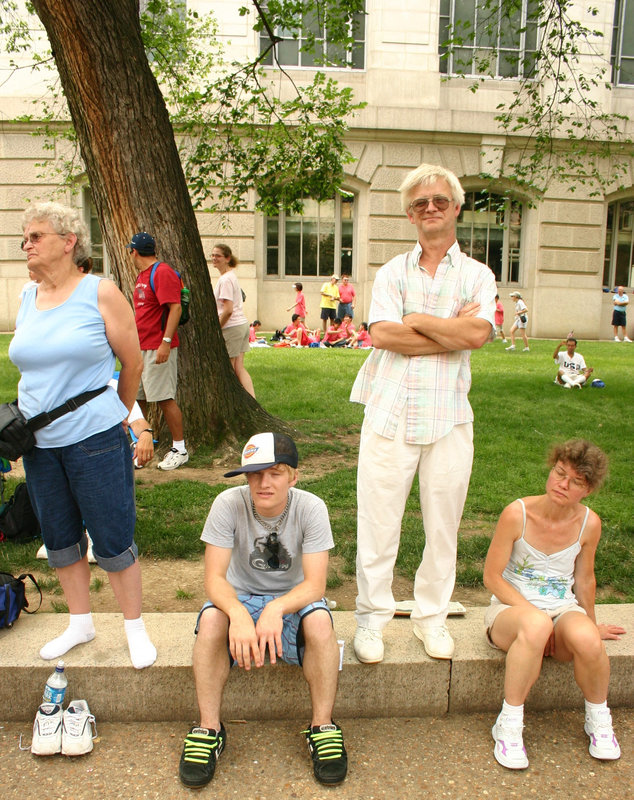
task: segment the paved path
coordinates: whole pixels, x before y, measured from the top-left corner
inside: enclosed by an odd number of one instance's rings
[[[613,716],[623,755],[618,762],[599,762],[589,757],[581,710],[527,713],[525,741],[531,763],[528,770],[514,773],[499,766],[493,758],[490,730],[495,714],[450,715],[439,718],[372,720],[341,720],[351,763],[347,780],[340,787],[324,788],[314,781],[307,750],[300,732],[305,721],[227,723],[228,744],[211,785],[198,793],[181,787],[176,771],[187,723],[102,723],[93,754],[73,759],[57,756],[42,758],[17,750],[20,732],[30,742],[30,726],[25,723],[11,722],[0,726],[0,796],[5,800],[138,800],[194,798],[256,800],[370,800],[384,798],[395,800],[436,800],[441,798],[479,800],[632,800],[634,780],[634,710],[626,708],[616,709]]]

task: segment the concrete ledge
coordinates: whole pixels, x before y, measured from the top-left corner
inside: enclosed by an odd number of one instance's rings
[[[346,641],[336,709],[336,717],[417,717],[452,712],[495,711],[501,705],[505,655],[488,646],[483,635],[483,608],[469,608],[464,618],[450,618],[448,624],[456,643],[456,654],[452,662],[429,659],[411,631],[411,622],[405,618],[394,618],[384,633],[386,657],[380,665],[361,665],[355,659],[351,644],[355,626],[352,612],[334,612],[337,637]],[[192,646],[196,613],[144,614],[145,623],[159,653],[156,665],[138,672],[130,664],[120,614],[95,614],[96,640],[70,651],[65,658],[69,678],[68,699],[85,698],[98,719],[105,721],[141,721],[194,720],[198,717],[192,674]],[[23,615],[13,629],[0,631],[0,713],[5,721],[31,721],[54,662],[43,662],[37,653],[44,642],[61,633],[67,622],[66,615],[42,614]],[[310,716],[309,697],[301,670],[294,667],[283,664],[247,673],[234,669],[226,688],[223,715],[225,719],[293,719]],[[612,707],[634,707],[634,604],[598,606],[598,621],[621,624],[630,632],[619,641],[606,642],[612,672],[609,702]],[[531,709],[578,707],[582,700],[570,666],[547,660],[527,703]]]

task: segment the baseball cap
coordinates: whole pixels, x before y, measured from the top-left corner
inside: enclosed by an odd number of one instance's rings
[[[243,448],[240,468],[225,473],[223,477],[232,477],[239,474],[259,471],[267,469],[277,464],[285,464],[296,469],[298,465],[298,454],[295,443],[288,435],[280,433],[268,432],[253,435]]]
[[[509,296],[512,297],[521,297],[521,295],[519,292],[515,291],[513,292],[511,292]]]
[[[154,238],[146,232],[139,232],[133,236],[129,244],[126,245],[126,249],[134,249],[141,255],[154,255],[156,246]]]

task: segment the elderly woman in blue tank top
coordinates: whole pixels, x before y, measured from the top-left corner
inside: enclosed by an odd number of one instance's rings
[[[590,740],[588,753],[596,759],[612,760],[620,758],[620,749],[614,733],[607,701],[610,665],[602,639],[618,639],[625,631],[621,626],[596,624],[594,559],[601,532],[599,516],[580,502],[601,485],[607,473],[607,457],[598,447],[584,440],[572,440],[554,448],[550,456],[551,469],[546,484],[545,494],[516,500],[503,510],[491,542],[484,569],[484,583],[494,594],[485,615],[485,627],[489,643],[507,652],[503,707],[492,730],[495,743],[494,756],[500,764],[511,769],[524,769],[529,765],[522,738],[524,701],[540,673],[544,655],[565,662],[573,661],[575,679],[585,698],[585,731]]]
[[[86,527],[90,531],[96,562],[106,571],[124,618],[124,626],[132,664],[139,669],[153,664],[157,653],[145,630],[141,613],[142,591],[137,547],[134,541],[135,509],[132,460],[123,423],[134,403],[143,366],[132,308],[112,281],[79,271],[76,265],[90,255],[91,243],[79,211],[53,202],[30,206],[23,217],[23,249],[33,283],[24,287],[9,355],[22,374],[17,390],[20,410],[28,418],[52,409],[83,392],[106,386],[113,373],[116,357],[122,363],[117,392],[112,387],[36,432],[36,447],[23,458],[30,496],[40,523],[50,565],[55,568],[71,615],[66,631],[42,647],[40,654],[43,659],[57,659],[76,645],[93,640],[95,633],[90,607]]]

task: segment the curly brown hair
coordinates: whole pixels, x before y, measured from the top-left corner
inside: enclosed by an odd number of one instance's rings
[[[577,472],[584,477],[591,491],[597,490],[604,482],[608,473],[608,457],[599,447],[584,439],[573,439],[553,446],[549,454],[548,461],[549,466],[553,466],[559,461],[569,465]]]

